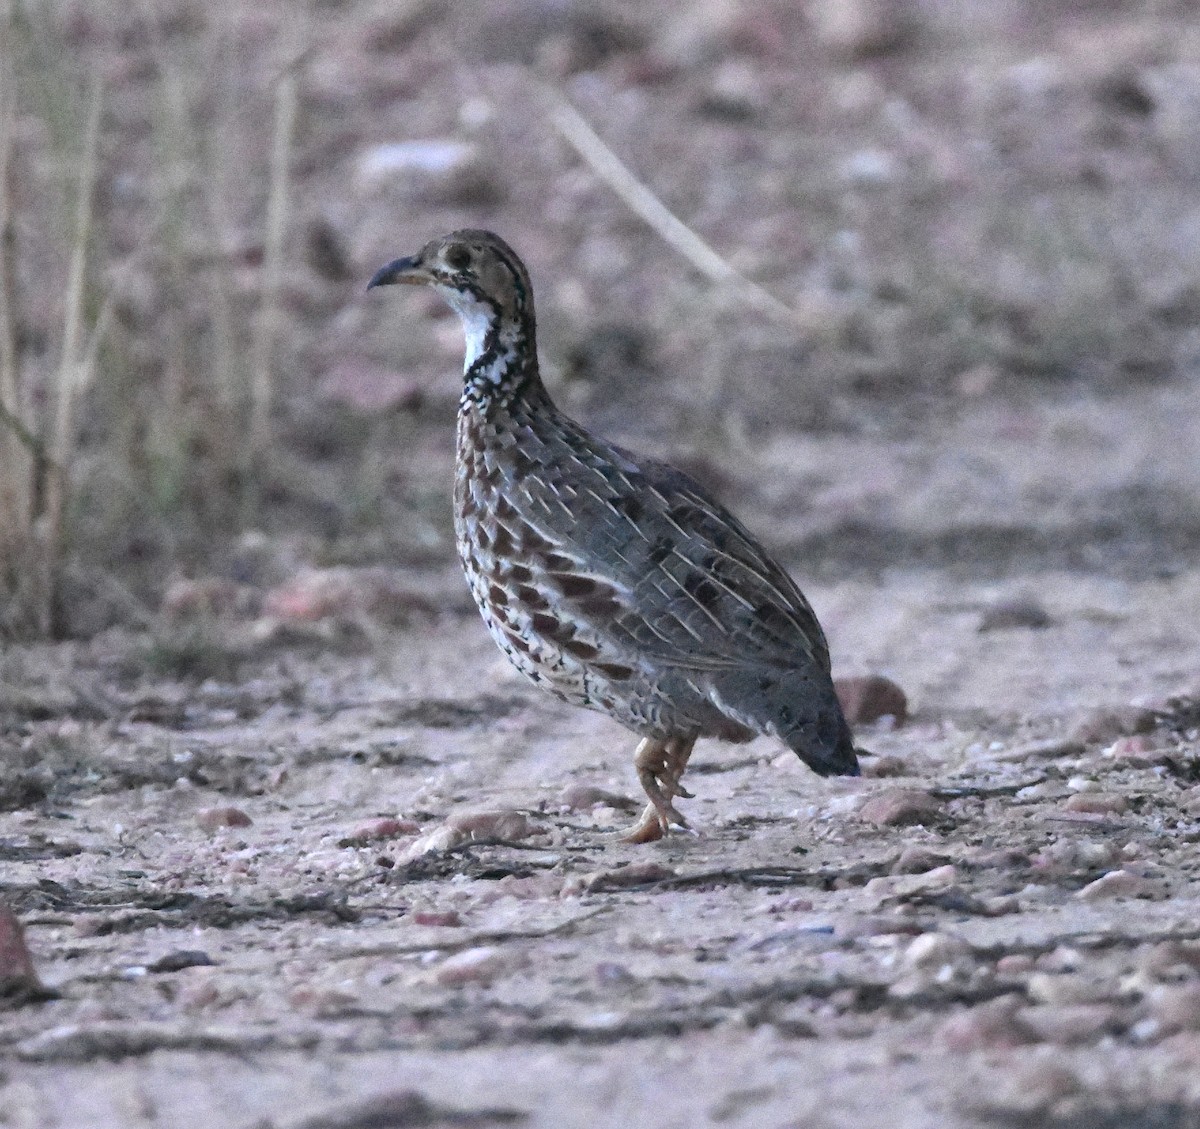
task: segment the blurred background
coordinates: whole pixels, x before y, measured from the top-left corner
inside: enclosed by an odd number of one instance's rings
[[[385,606],[394,618],[468,597],[456,577],[449,501],[462,344],[458,324],[431,294],[363,291],[378,265],[458,225],[494,228],[522,253],[534,278],[546,380],[561,404],[607,436],[684,465],[731,503],[800,576],[829,579],[907,567],[986,577],[1064,568],[1131,576],[1171,575],[1200,548],[1197,376],[1200,333],[1200,15],[1193,3],[1108,0],[488,0],[256,0],[4,0],[0,31],[0,637],[79,636],[171,618],[237,615],[316,620],[331,606]],[[719,269],[682,256],[635,208],[655,198],[716,252]],[[607,174],[584,158],[597,136],[611,159]]]

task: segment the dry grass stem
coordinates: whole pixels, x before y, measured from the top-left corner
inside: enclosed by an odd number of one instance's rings
[[[728,288],[750,306],[789,325],[796,326],[798,314],[759,285],[748,279],[672,212],[646,185],[642,183],[604,142],[578,111],[552,89],[543,88],[551,123],[584,160],[617,194],[630,208],[697,269],[715,284]]]
[[[82,350],[86,288],[87,252],[92,230],[92,201],[98,161],[98,145],[103,93],[98,76],[90,92],[88,117],[83,140],[76,194],[76,215],[66,296],[60,363],[56,377],[55,414],[50,443],[51,459],[47,475],[41,587],[37,610],[39,631],[47,635],[51,630],[64,536],[64,527],[76,435],[76,412],[78,400],[90,377],[86,359],[95,353]]]
[[[273,399],[272,361],[279,325],[278,297],[282,275],[283,248],[288,216],[289,190],[289,168],[298,101],[296,70],[300,61],[299,56],[286,67],[277,83],[266,219],[260,317],[257,323],[252,348],[251,377],[251,449],[255,462],[259,464],[271,441],[270,415]]]
[[[6,569],[15,563],[14,555],[27,541],[31,523],[34,486],[36,440],[26,420],[21,388],[15,334],[15,221],[13,203],[15,108],[14,74],[9,50],[0,50],[0,568]],[[5,12],[4,25],[11,23],[11,13]]]

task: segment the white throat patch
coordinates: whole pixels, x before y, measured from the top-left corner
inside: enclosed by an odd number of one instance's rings
[[[437,286],[438,290],[459,316],[464,330],[465,340],[465,351],[464,372],[469,370],[484,352],[485,344],[495,316],[493,308],[486,303],[478,300],[470,293],[446,286]]]

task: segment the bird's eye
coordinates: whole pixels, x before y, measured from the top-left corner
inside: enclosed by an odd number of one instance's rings
[[[470,263],[470,254],[466,247],[459,245],[451,245],[444,253],[444,260],[449,267],[458,271],[466,270]]]

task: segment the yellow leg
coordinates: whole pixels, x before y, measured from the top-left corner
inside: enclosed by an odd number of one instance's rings
[[[639,779],[651,802],[637,823],[624,837],[622,841],[638,844],[656,841],[666,835],[672,825],[687,828],[688,824],[671,802],[675,797],[692,798],[692,794],[682,786],[681,779],[695,743],[694,738],[671,738],[664,740],[646,738],[641,741],[634,757]]]

